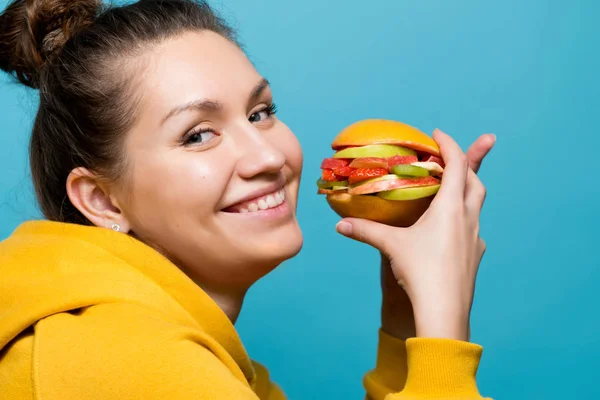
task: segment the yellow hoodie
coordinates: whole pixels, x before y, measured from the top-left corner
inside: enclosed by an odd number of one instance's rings
[[[127,235],[106,229],[43,221],[24,222],[8,239],[0,243],[0,398],[10,400],[105,400],[174,399],[178,400],[223,399],[284,400],[285,396],[279,387],[271,382],[267,369],[249,358],[232,323],[212,299],[173,264],[153,249]],[[480,346],[470,343],[441,339],[412,338],[404,342],[380,332],[376,367],[365,375],[366,398],[374,400],[458,399],[479,400],[475,377],[482,350]]]

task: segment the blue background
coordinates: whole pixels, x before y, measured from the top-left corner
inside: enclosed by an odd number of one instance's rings
[[[259,70],[272,81],[281,116],[297,134],[306,153],[299,216],[305,235],[305,250],[252,289],[238,325],[250,355],[264,363],[292,399],[345,399],[362,397],[361,375],[374,364],[379,317],[378,262],[376,251],[337,235],[333,228],[338,219],[314,190],[321,159],[330,155],[329,142],[339,130],[358,119],[378,117],[402,120],[430,133],[437,126],[454,136],[465,149],[481,133],[494,132],[499,140],[480,173],[490,192],[482,216],[482,234],[489,246],[481,267],[473,313],[473,340],[486,347],[478,376],[481,393],[499,399],[529,399],[600,398],[597,378],[600,355],[600,327],[598,289],[600,282],[598,183],[598,118],[600,107],[600,34],[596,17],[600,8],[595,1],[400,1],[396,0],[341,1],[222,0],[214,3],[239,30],[249,54]],[[19,88],[3,76],[0,82],[0,237],[5,237],[24,219],[38,217],[30,184],[26,148],[37,95]]]

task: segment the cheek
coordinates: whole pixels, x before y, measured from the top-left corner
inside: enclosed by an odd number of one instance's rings
[[[227,183],[227,179],[222,168],[216,168],[218,162],[212,162],[203,153],[173,151],[172,153],[159,157],[147,155],[138,159],[139,163],[135,166],[131,188],[132,211],[146,221],[150,218],[163,223],[175,222],[193,215],[205,215],[210,213],[214,210]]]

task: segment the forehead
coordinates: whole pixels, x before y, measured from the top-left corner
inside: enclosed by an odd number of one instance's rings
[[[208,31],[187,33],[178,37],[169,39],[151,51],[149,63],[141,82],[147,104],[156,112],[184,103],[204,99],[215,99],[225,104],[244,100],[260,79],[260,75],[240,48],[218,34]]]

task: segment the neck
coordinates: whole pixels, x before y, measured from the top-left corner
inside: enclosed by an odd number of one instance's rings
[[[230,290],[225,291],[221,290],[211,290],[207,288],[203,288],[207,294],[211,297],[229,318],[234,325],[241,311],[247,288],[244,289]]]

